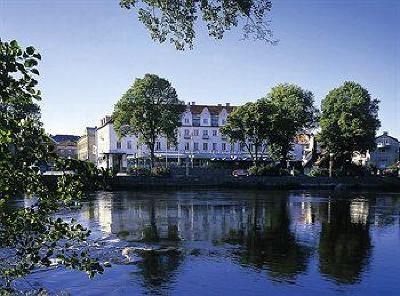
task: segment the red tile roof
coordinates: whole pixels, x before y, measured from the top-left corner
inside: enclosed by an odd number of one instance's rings
[[[205,108],[207,108],[211,115],[212,114],[219,114],[224,109],[229,113],[233,111],[236,107],[236,106],[217,105],[188,105],[187,107],[189,108],[192,113],[197,114],[201,113],[204,109]]]

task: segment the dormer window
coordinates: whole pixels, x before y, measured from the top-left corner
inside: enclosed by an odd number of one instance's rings
[[[184,122],[186,123],[184,124],[189,124],[189,119],[187,118],[185,118]]]
[[[203,119],[203,124],[208,124],[208,119],[206,118]]]

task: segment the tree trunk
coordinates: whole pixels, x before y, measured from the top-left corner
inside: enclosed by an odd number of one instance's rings
[[[283,168],[287,168],[288,150],[287,148],[282,148],[281,151],[280,166]]]
[[[256,144],[254,145],[255,149],[255,165],[257,168],[259,164],[258,161],[259,163],[258,154],[258,148]]]
[[[154,167],[154,146],[155,148],[154,142],[149,144],[150,152],[150,169],[153,169]]]

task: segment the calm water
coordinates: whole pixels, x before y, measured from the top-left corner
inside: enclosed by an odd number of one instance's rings
[[[125,192],[97,194],[77,212],[61,214],[66,218],[74,217],[94,231],[91,239],[102,240],[99,253],[103,258],[118,253],[126,246],[155,246],[164,245],[182,248],[181,255],[163,255],[140,258],[132,264],[115,263],[105,273],[91,280],[82,273],[61,269],[38,272],[28,278],[29,284],[35,287],[43,286],[53,293],[68,292],[73,295],[306,295],[400,295],[400,194],[354,194],[338,199],[328,192],[273,192],[229,191],[175,192]],[[26,286],[27,282],[20,282],[20,287]]]

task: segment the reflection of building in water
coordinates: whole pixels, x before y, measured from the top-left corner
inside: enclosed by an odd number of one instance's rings
[[[225,236],[231,231],[242,229],[247,227],[251,218],[254,214],[254,210],[248,204],[236,205],[226,202],[186,201],[134,201],[125,198],[120,206],[114,206],[111,216],[112,221],[111,226],[111,232],[115,234],[123,234],[129,236],[128,238],[132,240],[141,240],[146,239],[147,232],[154,224],[157,235],[160,239],[175,239],[178,235],[185,240],[205,240],[209,241],[220,239]],[[265,220],[265,211],[260,211],[257,220],[257,224],[262,225]]]
[[[351,224],[352,223],[357,223],[366,224],[368,221],[369,206],[367,201],[365,200],[353,200],[350,205]]]
[[[112,216],[112,196],[103,195],[101,199],[97,200],[95,205],[92,201],[87,204],[85,204],[81,210],[81,214],[83,218],[87,221],[97,221],[100,227],[101,231],[107,234],[111,234]]]
[[[371,205],[372,212],[370,215],[370,220],[373,225],[378,228],[388,226],[386,225],[391,225],[395,224],[400,225],[400,198],[397,198],[389,194],[386,196],[382,196],[375,199]]]

